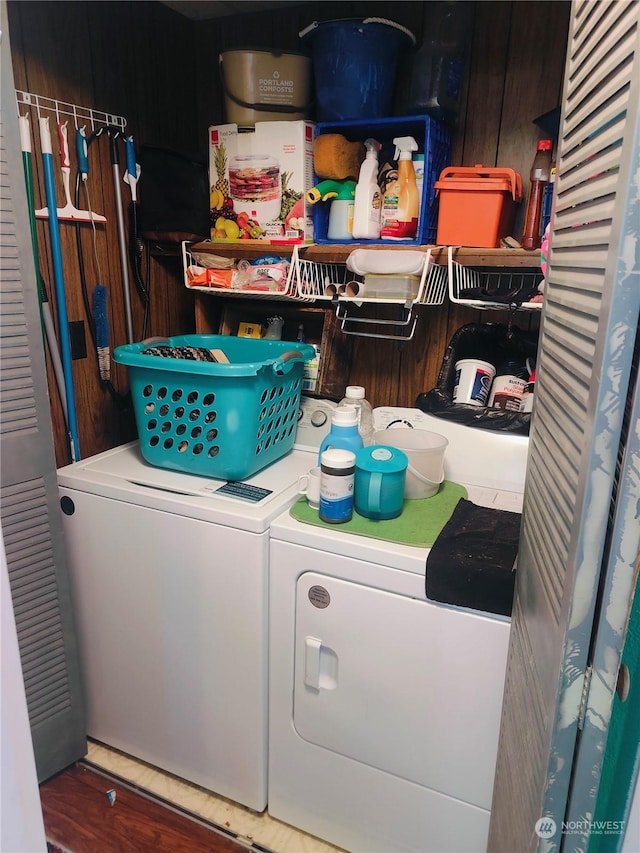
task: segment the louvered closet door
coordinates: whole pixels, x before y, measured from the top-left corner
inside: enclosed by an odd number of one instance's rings
[[[0,454],[1,493],[0,512],[38,775],[40,782],[86,754],[85,723],[61,525],[42,336],[23,173],[5,1],[0,4],[1,29],[0,228]]]
[[[606,583],[605,540],[615,508],[616,470],[625,406],[630,387],[640,304],[638,261],[638,131],[640,75],[639,3],[623,0],[596,2],[574,2],[569,37],[558,159],[557,195],[553,213],[549,279],[544,305],[517,578],[489,844],[490,851],[572,850],[576,839],[562,832],[574,758],[582,696],[600,584]],[[635,554],[615,567],[633,577]],[[537,820],[550,816],[557,827],[547,820],[536,830]]]

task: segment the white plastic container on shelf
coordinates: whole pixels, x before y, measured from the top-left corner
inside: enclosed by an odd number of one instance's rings
[[[373,443],[374,427],[373,411],[371,406],[365,398],[365,389],[361,386],[348,386],[345,391],[345,397],[340,401],[339,406],[350,406],[356,409],[357,416],[358,430],[362,438],[364,447]]]
[[[368,297],[384,299],[396,299],[415,300],[418,295],[421,279],[420,275],[400,274],[377,274],[371,273],[364,276],[364,291]]]

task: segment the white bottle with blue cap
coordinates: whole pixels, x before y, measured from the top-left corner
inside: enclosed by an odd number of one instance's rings
[[[319,464],[324,451],[331,448],[342,449],[352,451],[354,454],[363,447],[363,441],[359,431],[357,411],[353,405],[340,405],[333,411],[330,430],[321,443],[318,456]]]

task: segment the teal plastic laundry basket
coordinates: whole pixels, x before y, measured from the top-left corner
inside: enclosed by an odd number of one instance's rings
[[[123,345],[113,351],[113,361],[126,365],[142,455],[151,465],[215,479],[230,480],[246,479],[284,455],[293,447],[297,425],[304,364],[315,356],[314,348],[306,344],[215,335],[187,335]],[[162,346],[198,348],[223,351],[230,363],[215,363],[145,354],[145,350]]]

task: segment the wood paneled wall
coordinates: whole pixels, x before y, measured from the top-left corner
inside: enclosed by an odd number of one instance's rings
[[[193,83],[197,58],[192,47],[193,23],[155,2],[42,2],[8,2],[9,26],[16,89],[124,117],[136,144],[157,145],[190,153],[195,147],[199,131],[194,109]],[[133,418],[126,396],[127,372],[113,364],[112,375],[113,392],[100,383],[81,283],[75,224],[59,221],[68,318],[70,322],[84,324],[87,355],[72,362],[81,456],[86,457],[135,437]],[[127,342],[113,178],[109,139],[102,137],[89,147],[89,186],[92,209],[107,216],[108,224],[96,226],[96,243],[102,283],[107,285],[111,346]],[[176,259],[170,264],[151,261],[150,334],[161,335],[190,326],[193,309],[178,284],[179,265]],[[61,406],[49,360],[49,382],[57,465],[70,461]],[[36,208],[46,207],[36,110],[21,108],[31,118]],[[48,222],[38,220],[40,264],[55,316],[55,302]],[[89,303],[98,274],[93,252],[92,226],[85,223],[80,228]],[[140,339],[144,311],[130,271],[134,337]],[[64,204],[60,175],[55,115],[50,115],[59,208]],[[72,167],[72,199],[74,195],[75,167],[74,121],[69,119],[69,133]],[[121,177],[125,170],[125,150],[123,140],[117,141]],[[128,208],[132,196],[127,185],[120,182],[123,204]],[[81,193],[79,207],[86,208],[85,194]]]
[[[326,2],[194,23],[155,1],[86,2],[8,0],[10,36],[17,89],[125,117],[137,145],[153,145],[171,149],[207,162],[207,127],[225,119],[217,59],[221,50],[245,46],[299,50],[298,32],[312,21],[346,17],[389,16],[423,38],[428,2],[394,2]],[[528,172],[540,131],[532,120],[559,105],[570,7],[568,0],[480,0],[471,4],[473,38],[462,112],[455,134],[452,162],[459,165],[509,166],[522,173],[526,197]],[[349,381],[364,384],[373,405],[412,405],[417,394],[434,386],[446,344],[455,330],[465,322],[504,319],[445,304],[441,307],[421,309],[414,340],[406,344],[360,338],[355,341]],[[127,373],[114,365],[111,391],[99,381],[81,282],[74,224],[60,223],[69,321],[85,325],[88,355],[73,362],[81,453],[84,458],[135,437],[134,419],[126,397]],[[90,192],[93,209],[108,216],[108,224],[97,227],[97,245],[102,281],[108,288],[111,347],[127,342],[109,144],[104,138],[90,148]],[[193,296],[183,287],[179,258],[152,254],[146,245],[143,261],[149,275],[150,307],[148,336],[193,332]],[[53,375],[49,369],[57,464],[69,461],[63,418]],[[42,272],[55,310],[47,222],[38,222],[38,235]],[[93,256],[91,227],[80,227],[89,297],[98,278]],[[37,207],[45,206],[37,131],[33,133]],[[134,339],[142,338],[143,304],[132,284]],[[398,85],[402,86],[413,57],[403,58]],[[121,184],[125,206],[131,201],[128,186]],[[124,146],[120,141],[120,174],[124,173]]]

